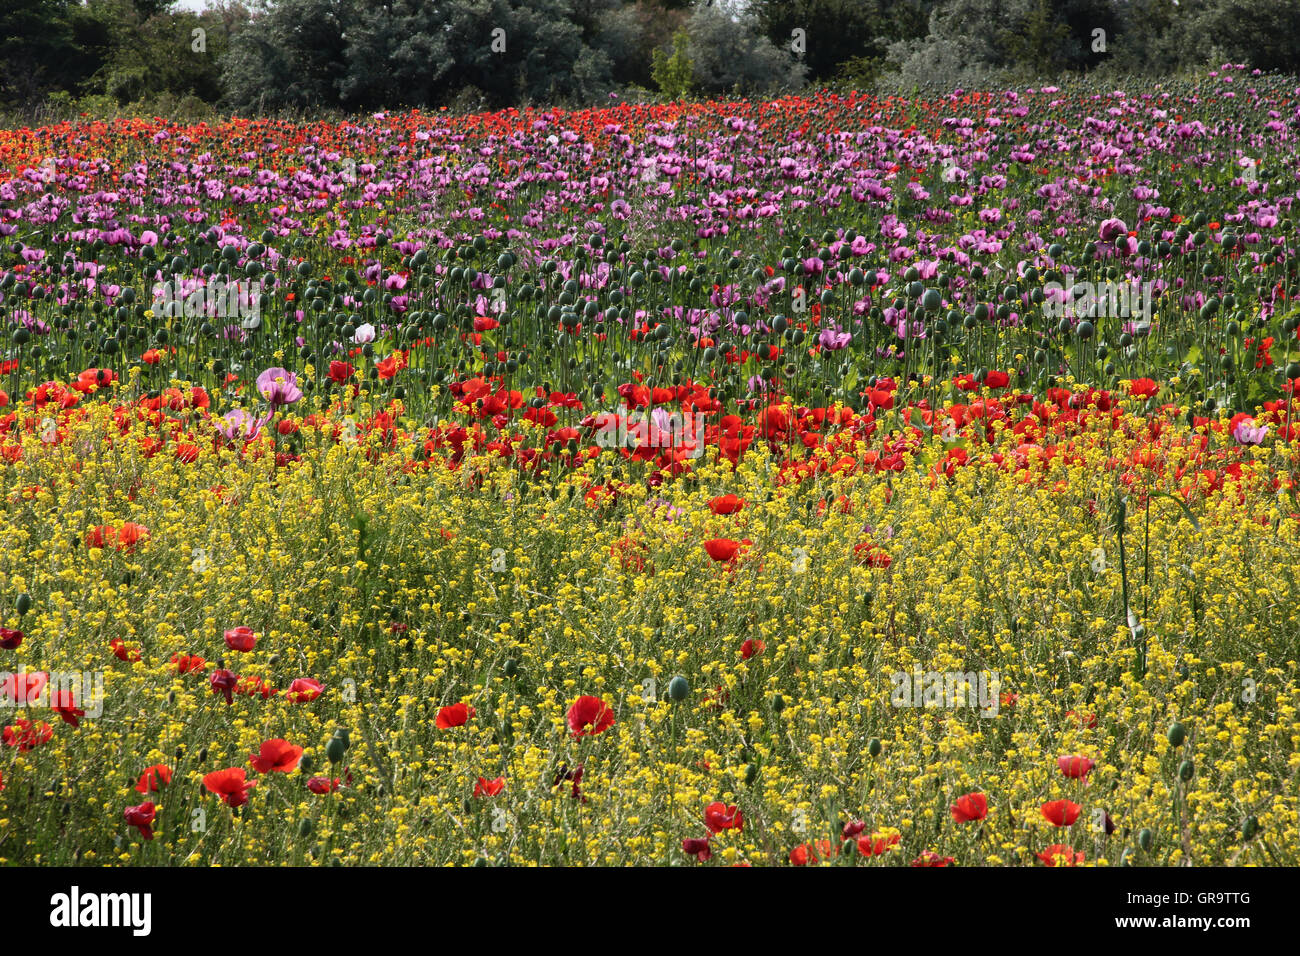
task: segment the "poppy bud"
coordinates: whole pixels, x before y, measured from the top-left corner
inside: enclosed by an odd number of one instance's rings
[[[758,776],[759,768],[756,763],[751,763],[747,765],[744,778],[744,781],[747,786],[752,786]]]
[[[300,837],[309,837],[313,831],[313,825],[311,819],[305,818],[300,821],[298,828],[298,833]]]
[[[1185,782],[1190,781],[1194,775],[1194,763],[1190,760],[1183,760],[1178,769],[1178,775],[1180,779]]]
[[[335,736],[327,743],[326,750],[326,755],[331,763],[339,763],[343,758],[347,749],[347,742],[339,736]]]
[[[24,615],[31,609],[32,601],[30,594],[24,592],[18,595],[15,604],[15,609],[19,615]]]
[[[1186,736],[1186,730],[1183,724],[1179,722],[1174,722],[1170,727],[1167,734],[1168,741],[1171,747],[1178,747],[1183,744]]]
[[[772,708],[778,713],[782,712],[785,707],[785,703],[784,698],[778,694],[772,698]]]
[[[879,756],[882,751],[882,744],[879,739],[873,737],[868,741],[867,748],[869,754],[873,757]]]
[[[196,760],[199,764],[205,762],[208,752],[207,748],[203,746],[198,752],[196,756]]]
[[[1153,845],[1154,836],[1153,832],[1148,828],[1142,828],[1138,834],[1138,843],[1142,850],[1149,852]]]
[[[1257,817],[1253,815],[1246,817],[1241,826],[1241,835],[1244,840],[1250,840],[1255,836],[1259,828]]]
[[[503,668],[504,675],[509,678],[514,678],[518,673],[518,662],[513,658],[508,658],[505,662]]]
[[[680,675],[672,678],[668,686],[668,695],[671,700],[679,702],[686,699],[689,694],[689,685],[686,679]]]
[[[314,762],[311,756],[307,754],[303,754],[299,760],[299,769],[305,774],[309,773],[314,766]]]

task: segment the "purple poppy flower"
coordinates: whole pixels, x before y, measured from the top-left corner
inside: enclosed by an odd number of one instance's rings
[[[219,432],[227,441],[246,440],[251,440],[255,439],[263,427],[270,419],[269,415],[265,418],[260,418],[241,408],[235,408],[223,415],[217,428]]]
[[[303,397],[303,392],[298,388],[295,374],[281,367],[273,367],[267,369],[258,376],[256,383],[259,392],[270,403],[272,410],[295,403]]]
[[[1253,418],[1247,418],[1240,422],[1233,431],[1233,436],[1235,440],[1244,445],[1258,445],[1262,443],[1267,434],[1268,429],[1267,425],[1257,426]]]

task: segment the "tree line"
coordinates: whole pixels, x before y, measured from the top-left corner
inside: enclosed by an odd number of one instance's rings
[[[0,5],[0,109],[12,120],[155,113],[193,118],[218,113],[265,115],[342,113],[410,107],[476,109],[535,104],[587,105],[618,97],[640,100],[728,94],[770,94],[831,85],[910,91],[1017,82],[1094,72],[1157,77],[1232,61],[1267,71],[1300,73],[1300,4],[1293,0],[496,0],[211,0],[197,13],[170,0],[1,0]]]

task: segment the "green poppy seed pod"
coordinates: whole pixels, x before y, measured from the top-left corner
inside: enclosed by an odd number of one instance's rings
[[[1148,828],[1142,828],[1138,834],[1138,841],[1139,845],[1143,851],[1150,851],[1154,842],[1154,833]]]
[[[867,750],[870,756],[877,757],[882,753],[882,744],[879,738],[873,738],[868,741]]]
[[[689,684],[683,676],[677,675],[669,682],[668,689],[668,695],[671,700],[680,702],[686,699],[689,694],[690,690]]]
[[[31,609],[32,601],[30,594],[24,592],[18,595],[15,604],[15,609],[19,615],[24,615]]]
[[[1175,721],[1169,728],[1166,736],[1171,747],[1179,747],[1184,743],[1186,736],[1186,728],[1182,723]]]
[[[1194,763],[1190,760],[1183,760],[1178,769],[1178,775],[1180,780],[1187,782],[1193,778],[1194,774]]]
[[[342,761],[347,749],[347,743],[342,737],[335,736],[326,744],[326,755],[330,762],[336,764]]]

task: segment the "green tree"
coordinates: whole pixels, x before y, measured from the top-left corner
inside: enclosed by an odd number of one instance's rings
[[[883,60],[890,42],[926,35],[929,12],[935,4],[930,0],[793,0],[758,0],[751,5],[762,31],[778,49],[790,49],[795,30],[802,30],[805,48],[801,56],[808,69],[808,78],[813,81],[827,81],[841,74],[855,60],[858,70],[867,64]]]
[[[101,68],[111,46],[107,28],[85,7],[73,0],[5,0],[0,6],[0,105],[12,109],[28,110],[39,104],[48,93],[57,90],[76,92]]]
[[[686,29],[680,29],[673,35],[671,55],[656,47],[652,54],[652,77],[661,95],[667,100],[680,100],[691,93],[694,64],[687,52],[691,38]]]

